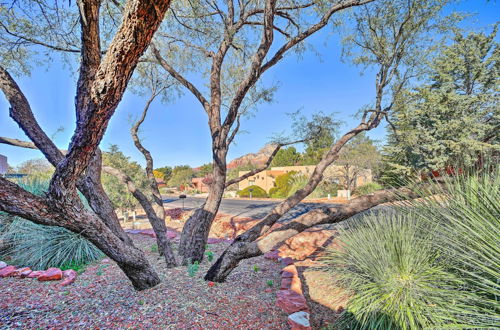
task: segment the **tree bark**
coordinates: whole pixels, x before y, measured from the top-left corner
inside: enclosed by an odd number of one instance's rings
[[[236,240],[219,258],[208,271],[205,276],[205,280],[220,282],[225,281],[227,277],[238,264],[242,260],[262,255],[284,242],[288,239],[312,227],[324,224],[329,224],[341,222],[355,215],[381,204],[405,198],[410,199],[418,196],[409,189],[405,187],[404,188],[379,191],[369,195],[359,197],[342,206],[329,208],[323,207],[310,211],[281,227],[276,229],[253,241],[246,241]]]
[[[210,229],[217,213],[222,199],[225,187],[226,172],[225,155],[221,160],[218,165],[214,164],[214,168],[212,174],[213,182],[210,186],[209,194],[203,206],[196,210],[192,216],[188,219],[184,225],[179,246],[179,254],[183,256],[182,264],[185,265],[195,261],[201,262],[203,259]]]
[[[62,227],[80,234],[91,242],[109,257],[114,260],[127,276],[137,290],[147,289],[160,283],[160,279],[145,257],[142,251],[122,241],[94,214],[85,209],[82,203],[75,203],[59,209],[60,202],[49,195],[42,197],[36,196],[26,191],[10,181],[0,177],[0,210],[43,225]]]
[[[119,170],[109,166],[103,166],[103,170],[107,173],[112,175],[119,179],[127,188],[141,205],[142,206],[155,233],[159,250],[164,257],[168,268],[177,266],[177,264],[173,250],[167,236],[167,229],[163,218],[159,217],[148,199],[140,189],[137,189],[131,178]]]

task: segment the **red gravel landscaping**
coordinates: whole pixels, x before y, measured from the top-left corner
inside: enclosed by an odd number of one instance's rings
[[[246,260],[230,275],[226,283],[210,285],[202,278],[210,263],[205,261],[196,275],[191,278],[187,272],[187,267],[178,267],[174,269],[165,269],[163,258],[149,251],[156,240],[145,236],[133,235],[133,239],[136,245],[144,250],[150,262],[154,265],[162,279],[162,283],[154,288],[140,292],[135,291],[125,276],[113,262],[100,262],[88,266],[72,285],[60,288],[55,282],[40,282],[32,279],[6,278],[0,279],[0,327],[49,329],[72,328],[127,328],[142,329],[146,328],[193,329],[287,329],[287,316],[276,304],[276,292],[280,286],[280,265],[262,257]],[[209,249],[218,257],[228,243],[212,244]],[[270,279],[275,284],[269,291],[267,283]]]

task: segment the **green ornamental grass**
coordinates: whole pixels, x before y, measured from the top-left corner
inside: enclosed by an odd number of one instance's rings
[[[7,260],[14,265],[31,267],[33,269],[46,269],[50,267],[59,267],[65,269],[70,269],[81,270],[85,264],[102,258],[103,253],[91,243],[79,234],[67,230],[61,227],[47,226],[36,224],[32,222],[15,216],[12,221],[6,221],[2,227],[0,233],[0,238],[6,248],[0,252],[0,258]],[[23,180],[18,184],[32,193],[39,195],[45,192],[48,187],[48,182],[36,180]],[[6,220],[6,214],[0,215]]]
[[[341,250],[330,250],[324,260],[325,265],[339,285],[345,288],[351,296],[346,309],[337,325],[338,328],[363,329],[478,328],[500,328],[500,322],[500,259],[500,174],[497,165],[495,168],[447,179],[443,185],[433,184],[434,196],[430,199],[422,190],[422,198],[398,208],[371,214],[350,222],[347,227],[340,230]]]

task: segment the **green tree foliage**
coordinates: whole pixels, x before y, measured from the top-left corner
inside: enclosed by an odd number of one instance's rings
[[[341,151],[338,159],[334,164],[341,166],[339,181],[343,183],[346,189],[354,190],[356,187],[357,178],[364,174],[365,170],[371,170],[373,174],[377,170],[381,160],[381,155],[373,141],[363,133],[358,135],[347,144],[344,147]]]
[[[335,135],[340,123],[334,120],[331,115],[326,115],[321,112],[313,114],[311,120],[307,120],[304,116],[299,116],[298,113],[292,114],[294,119],[293,128],[296,133],[305,138],[305,149],[302,155],[301,165],[316,165],[321,159],[324,153],[329,150],[335,139]]]
[[[269,196],[273,198],[284,198],[288,197],[291,187],[293,176],[297,173],[294,171],[290,171],[292,172],[285,173],[276,177],[275,180],[275,187],[271,188],[269,191]]]
[[[202,165],[199,169],[200,170],[195,173],[196,178],[197,177],[205,177],[209,174],[212,173],[213,169],[213,165],[210,163]]]
[[[158,168],[154,170],[155,177],[157,177],[157,173],[160,175],[162,176],[158,178],[164,179],[163,180],[166,184],[170,179],[172,175],[172,168],[168,166],[163,167],[159,168]]]
[[[143,168],[136,162],[130,160],[130,158],[124,155],[117,145],[111,145],[108,151],[102,154],[103,165],[111,166],[120,170],[130,177],[136,186],[147,191],[148,182]],[[104,189],[115,207],[123,210],[128,209],[134,209],[139,205],[136,199],[130,194],[125,186],[115,177],[115,176],[102,172],[102,181]]]
[[[500,74],[500,45],[496,41],[497,27],[490,34],[478,33],[470,33],[466,35],[457,32],[451,44],[445,47],[432,62],[429,73],[424,77],[423,83],[413,89],[407,89],[397,101],[391,121],[396,131],[390,134],[386,150],[389,166],[388,170],[403,175],[407,175],[416,170],[438,170],[450,165],[460,164],[467,167],[477,161],[479,154],[499,152],[500,132],[500,106],[499,102]],[[389,172],[385,179],[392,179]]]
[[[168,186],[173,187],[179,187],[182,185],[190,185],[191,183],[191,179],[194,178],[195,174],[193,170],[190,166],[186,165],[182,165],[178,166],[175,166],[172,171],[172,175],[169,181],[168,182]]]
[[[250,197],[250,190],[252,190],[251,195],[252,193],[252,197],[261,198],[266,198],[269,196],[268,195],[264,189],[256,185],[252,185],[238,192],[238,195],[241,197]]]
[[[280,149],[273,159],[271,163],[271,166],[277,167],[282,166],[291,166],[298,165],[300,162],[301,158],[301,154],[297,151],[295,147],[291,146],[290,147],[282,149]]]

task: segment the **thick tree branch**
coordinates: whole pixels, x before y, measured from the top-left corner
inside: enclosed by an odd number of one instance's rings
[[[122,97],[131,76],[141,56],[150,43],[153,36],[163,19],[164,15],[170,4],[170,0],[158,0],[152,1],[137,0],[128,1],[124,9],[123,20],[118,31],[112,41],[96,73],[95,78],[91,85],[90,98],[85,110],[80,112],[86,117],[81,119],[73,136],[67,156],[58,165],[48,191],[61,199],[66,199],[66,189],[73,189],[76,180],[86,169],[105,132],[109,121]]]
[[[356,6],[360,6],[375,1],[373,0],[352,0],[348,1],[344,1],[331,7],[322,17],[319,22],[310,27],[290,40],[281,47],[276,52],[260,69],[261,74],[266,71],[277,63],[281,60],[286,52],[304,40],[308,37],[313,34],[327,25],[332,15],[339,11],[352,7]]]
[[[29,103],[20,88],[8,72],[0,65],[0,89],[2,90],[11,106],[10,111],[10,115],[34,144],[45,156],[55,167],[63,159],[63,155],[38,124],[33,114]]]
[[[196,97],[203,107],[208,113],[210,105],[206,98],[203,95],[196,87],[183,76],[172,67],[161,55],[160,51],[156,47],[154,43],[151,43],[151,49],[158,63],[173,77],[186,88]]]
[[[234,268],[238,265],[239,261],[264,254],[292,237],[310,228],[324,224],[341,222],[355,215],[381,204],[398,200],[420,197],[410,189],[404,187],[396,190],[395,189],[378,191],[372,194],[359,197],[345,204],[338,207],[323,207],[315,209],[272,231],[252,242],[235,241],[221,256],[213,265],[206,274],[205,280],[223,282]]]

